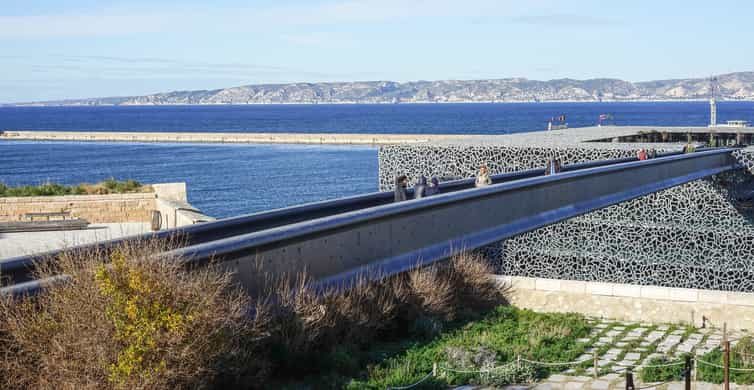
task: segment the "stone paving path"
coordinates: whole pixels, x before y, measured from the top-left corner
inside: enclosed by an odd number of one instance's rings
[[[505,389],[514,390],[524,388],[533,388],[537,390],[612,390],[625,388],[625,370],[630,366],[637,373],[652,360],[664,356],[672,360],[679,358],[686,353],[692,353],[696,356],[701,356],[721,345],[723,337],[721,329],[702,329],[677,325],[660,325],[641,323],[621,323],[613,321],[591,319],[594,328],[589,337],[577,340],[588,345],[584,354],[578,357],[576,361],[585,361],[578,367],[569,369],[530,386],[509,386]],[[684,390],[684,382],[675,382],[660,384],[642,383],[640,375],[634,374],[635,388],[646,388],[650,390]],[[699,390],[707,390],[720,389],[722,385],[700,382],[694,382],[692,389]],[[739,332],[728,332],[732,347],[743,334]],[[731,389],[740,390],[754,390],[754,385],[746,386],[731,384]],[[596,353],[598,374],[595,379],[593,364]]]

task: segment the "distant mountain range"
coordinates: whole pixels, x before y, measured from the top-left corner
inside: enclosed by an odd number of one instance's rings
[[[311,104],[320,103],[431,103],[472,102],[595,101],[699,100],[710,98],[709,78],[677,79],[633,83],[617,79],[596,79],[584,80],[562,79],[543,81],[530,80],[523,78],[508,78],[508,79],[393,82],[389,81],[270,84],[251,85],[212,90],[178,91],[139,96],[81,99],[42,102],[20,103],[15,105],[172,105],[195,104],[262,104],[285,103]],[[726,100],[754,100],[754,72],[738,72],[718,76],[718,98]]]

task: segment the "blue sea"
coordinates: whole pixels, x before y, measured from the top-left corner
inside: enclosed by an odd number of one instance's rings
[[[377,148],[338,146],[253,145],[45,142],[0,141],[0,182],[10,185],[37,184],[48,181],[66,184],[100,181],[112,177],[120,180],[135,179],[145,183],[185,181],[188,185],[189,201],[209,215],[222,218],[308,202],[377,191]],[[705,102],[646,103],[527,103],[503,104],[325,105],[175,106],[115,107],[0,107],[0,130],[137,131],[188,132],[393,133],[503,134],[545,129],[547,121],[554,116],[564,115],[570,127],[593,126],[600,114],[612,114],[616,125],[705,126],[708,122],[709,105]],[[754,102],[720,102],[718,106],[718,120],[740,119],[754,122]]]

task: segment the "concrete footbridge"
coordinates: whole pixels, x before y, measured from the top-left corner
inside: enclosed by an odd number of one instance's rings
[[[305,270],[323,287],[343,286],[364,275],[384,276],[403,272],[413,267],[427,265],[447,258],[460,251],[476,249],[590,212],[704,178],[741,168],[734,156],[735,148],[715,148],[684,154],[678,152],[662,153],[656,158],[640,161],[631,157],[566,165],[559,174],[544,175],[544,169],[533,169],[494,175],[492,185],[476,189],[472,178],[441,183],[439,194],[419,199],[394,203],[392,192],[388,191],[302,205],[210,222],[138,237],[167,237],[177,233],[186,238],[186,245],[170,253],[198,265],[217,260],[226,268],[234,271],[241,284],[252,294],[255,290],[254,262],[262,261],[267,272],[278,273]],[[53,253],[0,260],[0,275],[3,294],[33,294],[50,281],[35,280],[31,275],[36,261],[49,261],[57,254]],[[105,248],[115,246],[120,240],[96,244]]]

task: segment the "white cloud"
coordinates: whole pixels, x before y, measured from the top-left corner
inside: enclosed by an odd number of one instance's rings
[[[148,33],[195,32],[271,32],[290,33],[289,29],[305,26],[316,26],[392,22],[412,19],[446,17],[462,18],[502,16],[514,16],[545,8],[544,4],[549,0],[531,0],[524,3],[516,3],[505,0],[468,0],[464,1],[440,0],[346,0],[314,4],[308,3],[296,5],[277,6],[269,8],[223,8],[219,7],[197,8],[186,6],[179,9],[106,9],[95,12],[68,14],[0,16],[0,39],[22,39],[114,36]]]

